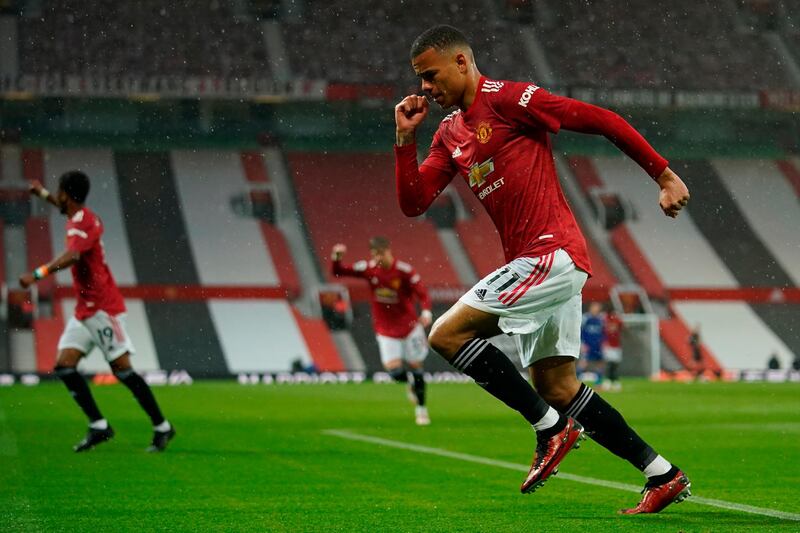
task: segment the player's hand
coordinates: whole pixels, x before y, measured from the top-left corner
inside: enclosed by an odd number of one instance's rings
[[[333,260],[340,261],[346,252],[347,250],[346,245],[338,243],[333,246],[331,254]]]
[[[661,208],[666,215],[673,218],[677,217],[680,210],[687,205],[690,198],[688,189],[682,180],[670,169],[666,168],[656,180],[660,187],[659,202]]]
[[[19,283],[22,288],[26,289],[35,283],[35,279],[31,273],[24,273],[19,278]]]
[[[428,310],[423,310],[419,317],[418,321],[424,328],[428,328],[432,324],[433,318],[432,312]]]
[[[401,146],[415,142],[415,131],[428,115],[429,109],[429,102],[425,96],[409,95],[396,105],[395,110],[395,117],[397,132],[397,145]]]
[[[34,196],[41,197],[44,190],[42,183],[37,180],[32,180],[29,184],[29,193]]]

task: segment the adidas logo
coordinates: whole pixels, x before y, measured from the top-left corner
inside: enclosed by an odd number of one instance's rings
[[[460,147],[456,147],[456,148],[452,153],[452,158],[456,158],[462,155],[462,151],[461,151]]]
[[[474,292],[478,298],[479,300],[483,301],[486,294],[487,293],[487,289],[476,289]]]

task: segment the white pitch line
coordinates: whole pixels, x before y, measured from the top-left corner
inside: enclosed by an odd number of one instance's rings
[[[433,455],[512,470],[526,472],[530,469],[528,465],[514,463],[442,449],[365,435],[343,430],[323,430],[324,434],[350,440],[358,441]],[[794,521],[800,521],[800,514],[741,504],[715,499],[691,496],[687,502],[736,511]],[[559,472],[557,478],[581,483],[637,493],[642,490],[639,486]]]

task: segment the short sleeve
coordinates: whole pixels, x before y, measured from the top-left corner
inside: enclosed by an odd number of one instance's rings
[[[82,253],[87,251],[93,247],[100,237],[100,229],[99,224],[92,220],[88,220],[84,219],[79,222],[68,224],[66,237],[67,245],[67,250],[75,252]]]
[[[496,93],[497,103],[495,107],[503,117],[523,127],[544,129],[552,133],[558,133],[561,126],[562,118],[569,107],[571,99],[553,94],[532,83],[511,82],[506,90]]]

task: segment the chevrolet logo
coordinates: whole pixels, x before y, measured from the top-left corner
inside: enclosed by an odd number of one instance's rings
[[[486,181],[486,177],[490,175],[494,170],[494,165],[491,158],[479,164],[474,164],[470,167],[469,174],[469,187],[481,187]]]

